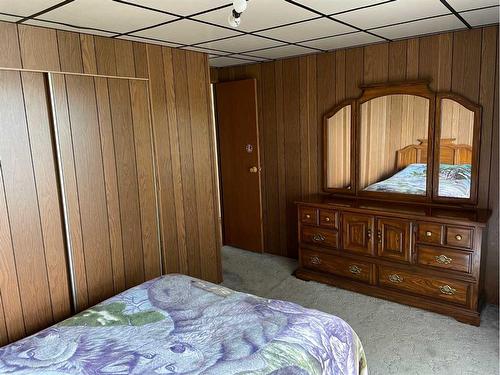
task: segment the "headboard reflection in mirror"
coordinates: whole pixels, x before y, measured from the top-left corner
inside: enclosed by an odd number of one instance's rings
[[[420,195],[425,196],[427,192],[427,147],[413,147],[421,144],[421,140],[427,138],[429,130],[429,99],[418,95],[397,94],[377,97],[360,104],[360,163],[359,186],[363,191]],[[410,152],[401,152],[406,149]]]

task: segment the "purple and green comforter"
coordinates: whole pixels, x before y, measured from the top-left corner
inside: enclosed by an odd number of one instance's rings
[[[45,374],[49,375],[78,374],[271,374],[279,375],[328,374],[367,374],[366,362],[361,343],[352,328],[340,318],[288,302],[266,299],[233,291],[224,287],[181,275],[167,275],[135,287],[37,334],[0,349],[0,374]]]
[[[406,167],[387,179],[370,185],[363,190],[367,191],[389,192],[396,193],[419,195],[426,195],[426,184],[427,164],[415,163],[417,164],[411,164]],[[471,174],[471,164],[456,165],[446,164],[441,164],[439,174],[439,183],[438,192],[440,197],[470,198]]]

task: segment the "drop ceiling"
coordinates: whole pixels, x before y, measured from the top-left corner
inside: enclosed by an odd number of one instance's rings
[[[451,30],[465,29],[499,22],[499,0],[249,0],[247,9],[241,17],[241,24],[237,29],[229,27],[227,20],[232,8],[231,0],[11,0],[0,0],[0,20],[10,22],[81,32],[199,51],[209,54],[210,65],[216,67],[245,64],[354,46],[381,42]]]

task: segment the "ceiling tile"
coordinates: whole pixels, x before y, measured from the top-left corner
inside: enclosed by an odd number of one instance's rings
[[[2,14],[0,14],[0,21],[12,22],[16,22],[21,19],[20,17],[16,17],[8,15]]]
[[[343,48],[352,46],[369,44],[384,41],[383,39],[379,38],[363,32],[354,33],[338,36],[327,38],[318,39],[313,41],[306,42],[300,43],[307,46],[321,49],[326,50],[330,50]]]
[[[207,53],[214,56],[215,57],[227,55],[231,54],[233,54],[229,52],[225,52],[211,49],[199,47],[197,46],[187,46],[181,48],[184,49],[195,51],[198,52]]]
[[[492,24],[499,22],[499,7],[490,8],[460,13],[463,18],[472,26],[476,26]]]
[[[265,48],[273,47],[285,44],[275,41],[260,37],[249,35],[243,35],[234,37],[217,41],[201,44],[198,46],[204,47],[232,52],[242,52]]]
[[[194,44],[231,36],[240,35],[242,34],[228,29],[221,28],[190,20],[186,19],[139,32],[133,34],[137,36],[144,36],[162,40],[184,44]]]
[[[259,34],[289,42],[295,42],[303,40],[315,39],[316,38],[335,35],[355,31],[355,29],[344,25],[326,18],[320,18],[318,19],[309,21],[265,31],[257,33]]]
[[[68,31],[80,33],[85,33],[102,36],[109,37],[117,34],[108,32],[95,30],[93,28],[92,30],[79,28],[69,26],[60,24],[56,24],[52,22],[47,22],[41,19],[31,19],[24,22],[24,24],[48,28],[56,28],[56,29]]]
[[[229,5],[233,2],[230,0],[159,0],[126,0],[129,2],[164,11],[184,16],[190,15],[222,6]]]
[[[396,0],[398,1],[388,3],[374,7],[364,9],[342,14],[335,16],[338,19],[363,29],[385,26],[397,23],[409,21],[421,18],[451,13],[439,0]]]
[[[248,61],[235,58],[231,57],[215,57],[217,58],[213,58],[209,59],[209,65],[212,67],[219,67],[230,66],[247,64],[249,63]]]
[[[324,14],[330,14],[348,11],[353,9],[367,6],[383,2],[383,0],[359,0],[355,1],[349,0],[337,0],[333,1],[317,0],[301,0],[300,3],[311,8],[316,10]]]
[[[448,2],[455,10],[460,12],[461,11],[483,7],[490,6],[499,5],[499,1],[497,0],[448,0]]]
[[[270,59],[274,59],[293,56],[313,53],[318,51],[307,48],[299,46],[291,45],[285,45],[287,46],[273,48],[259,51],[252,52],[252,56],[253,55],[264,58]]]
[[[157,12],[145,10],[137,7],[126,5],[109,0],[77,0],[69,4],[49,12],[43,15],[43,20],[56,21],[77,26],[84,26],[119,32],[127,32],[148,26],[175,19],[174,17]]]
[[[462,29],[466,27],[456,16],[452,15],[439,17],[392,26],[372,30],[379,35],[391,39],[396,39],[419,35],[435,33],[450,30]]]
[[[23,17],[29,16],[48,8],[57,4],[61,2],[61,0],[0,0],[0,12],[5,13],[16,15]]]
[[[132,41],[145,43],[154,44],[171,47],[175,48],[180,46],[180,44],[178,44],[148,39],[144,38],[136,37],[132,35],[123,35],[117,38],[119,39],[123,39]]]
[[[282,0],[253,0],[248,3],[247,10],[242,14],[239,29],[246,31],[254,31],[307,19],[315,18],[317,15],[300,7],[294,6]],[[231,8],[227,8],[194,17],[196,18],[221,25],[227,26]]]

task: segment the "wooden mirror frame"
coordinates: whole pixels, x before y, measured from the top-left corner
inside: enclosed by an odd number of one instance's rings
[[[457,94],[436,92],[430,90],[428,81],[405,81],[373,84],[360,86],[362,93],[358,98],[345,100],[335,106],[323,116],[323,190],[327,193],[343,196],[354,196],[367,199],[389,201],[408,201],[424,203],[476,205],[477,201],[479,170],[481,119],[482,107]],[[385,192],[363,191],[359,185],[361,169],[359,152],[361,140],[358,136],[361,132],[361,105],[369,100],[388,95],[413,95],[429,99],[429,121],[427,143],[427,162],[426,195],[419,195]],[[450,99],[455,101],[474,112],[473,149],[472,161],[471,190],[470,198],[438,197],[439,172],[439,152],[435,152],[436,147],[440,147],[441,123],[441,99]],[[351,107],[351,183],[352,189],[336,188],[327,188],[328,149],[327,140],[327,131],[328,119],[341,109],[350,103]]]
[[[437,151],[434,153],[433,194],[433,201],[445,203],[458,203],[476,205],[477,201],[479,178],[479,161],[480,155],[481,131],[482,107],[459,95],[450,92],[436,94],[436,123],[440,125],[435,129],[434,148]],[[474,113],[474,122],[472,148],[471,177],[470,198],[465,198],[442,197],[438,195],[439,183],[440,154],[441,132],[442,129],[441,118],[442,99],[449,99],[458,103]]]
[[[356,190],[356,166],[355,162],[356,158],[356,129],[357,107],[355,99],[342,101],[327,113],[323,116],[323,190],[329,193],[333,193],[351,195],[355,194]],[[350,159],[350,188],[332,188],[328,187],[327,168],[328,170],[328,135],[327,137],[328,129],[328,120],[345,107],[351,105],[350,132],[350,148],[351,152]]]

